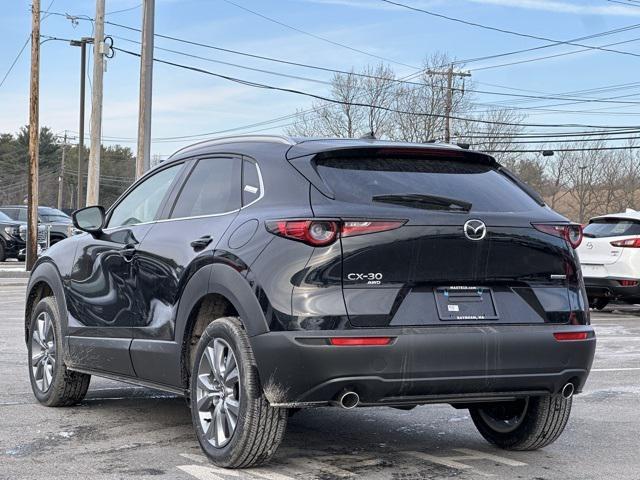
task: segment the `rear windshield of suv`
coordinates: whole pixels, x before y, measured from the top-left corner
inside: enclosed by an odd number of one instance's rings
[[[533,199],[511,180],[491,166],[457,160],[426,158],[389,158],[385,157],[373,158],[336,158],[317,159],[316,166],[319,174],[336,195],[336,199],[348,202],[361,203],[375,202],[374,197],[379,200],[385,196],[395,197],[400,195],[423,196],[434,196],[458,201],[460,205],[471,204],[470,211],[485,212],[515,212],[532,210],[540,207]],[[386,203],[399,203],[390,201],[386,197]]]
[[[640,221],[636,221],[631,219],[626,219],[606,218],[604,219],[596,219],[584,228],[584,236],[592,238],[598,238],[624,236],[635,235],[640,235]]]

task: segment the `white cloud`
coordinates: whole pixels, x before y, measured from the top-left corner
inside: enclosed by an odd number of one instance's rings
[[[487,5],[491,5],[543,11],[558,13],[589,15],[626,16],[640,16],[640,7],[636,8],[632,6],[627,7],[623,5],[585,5],[585,2],[576,3],[551,0],[465,0],[468,2]]]
[[[582,1],[576,3],[572,2],[555,0],[461,0],[468,3],[472,3],[550,12],[557,13],[588,15],[619,16],[640,16],[640,7],[609,4],[605,5],[586,4]],[[398,9],[402,8],[377,0],[298,0],[307,3],[345,6],[375,10]],[[424,0],[420,1],[412,0],[405,4],[419,8],[427,8],[439,5],[452,6],[453,2],[443,2],[439,0]],[[437,13],[445,13],[441,8]],[[405,3],[403,0],[399,3]]]

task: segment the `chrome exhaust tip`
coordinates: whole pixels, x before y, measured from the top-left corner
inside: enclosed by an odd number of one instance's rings
[[[359,395],[355,392],[346,390],[339,394],[334,403],[344,409],[352,409],[358,406],[359,402]]]
[[[567,383],[562,389],[561,393],[564,399],[570,399],[573,395],[575,391],[575,387],[573,383]]]

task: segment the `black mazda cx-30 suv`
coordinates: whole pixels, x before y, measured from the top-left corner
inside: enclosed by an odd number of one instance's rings
[[[93,374],[186,395],[189,401],[193,423],[201,448],[216,465],[235,468],[259,464],[271,458],[283,437],[289,409],[324,406],[345,408],[383,406],[408,409],[421,404],[442,403],[468,409],[479,432],[490,442],[507,449],[529,450],[547,446],[560,435],[569,417],[573,394],[581,391],[591,367],[596,342],[575,249],[582,239],[581,229],[546,206],[541,198],[488,155],[445,145],[420,145],[370,140],[331,140],[257,136],[211,140],[183,149],[132,185],[108,211],[96,206],[76,211],[73,222],[84,232],[50,248],[35,265],[28,285],[25,330],[33,391],[40,402],[50,406],[72,405],[84,397]]]

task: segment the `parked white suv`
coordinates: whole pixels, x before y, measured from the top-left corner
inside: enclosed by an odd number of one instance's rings
[[[602,309],[612,300],[617,300],[629,303],[640,303],[640,212],[628,209],[625,213],[609,214],[592,218],[584,229],[584,239],[578,250],[581,265],[590,306],[597,309]]]

